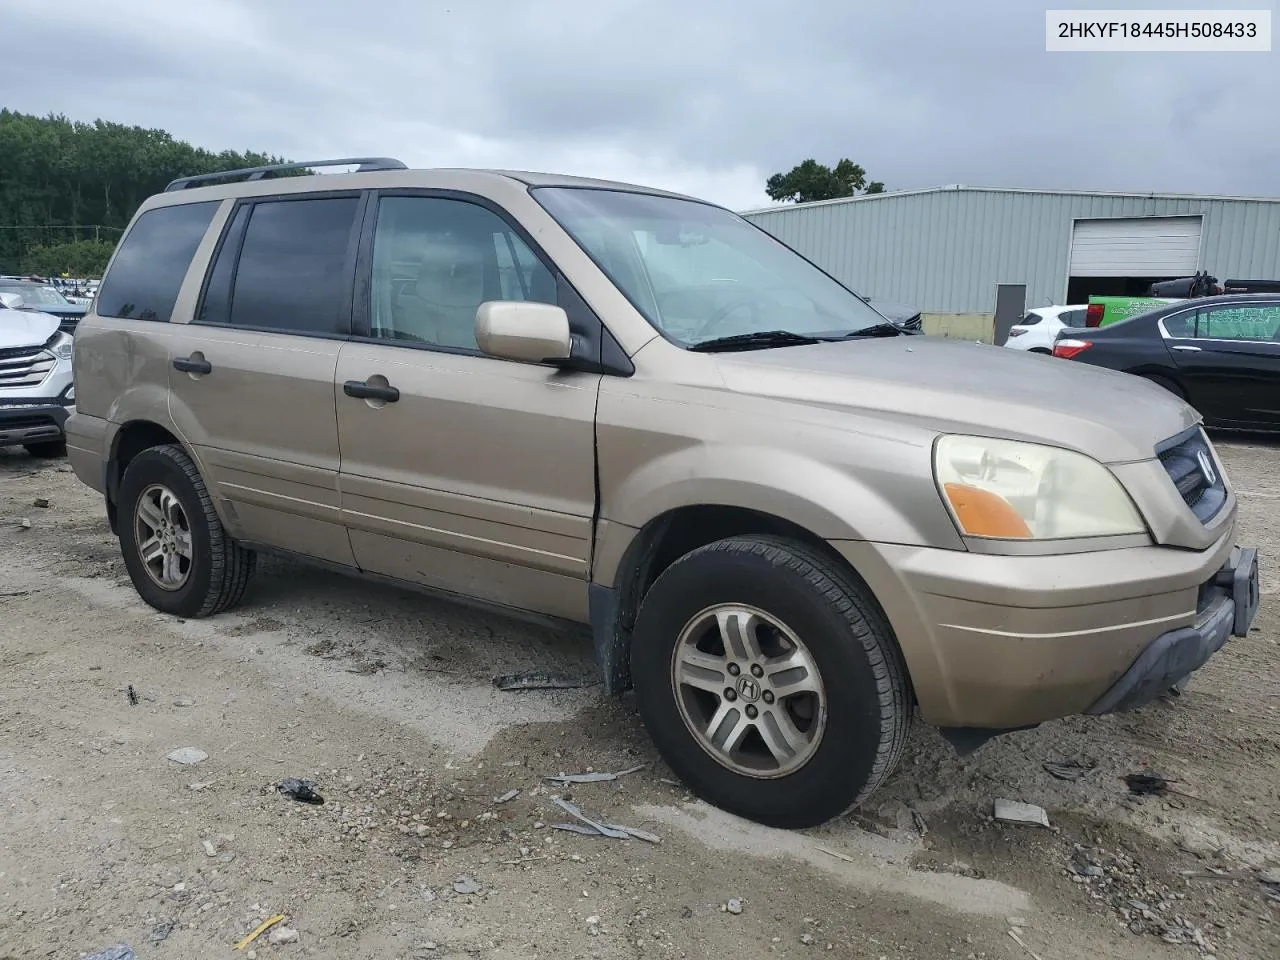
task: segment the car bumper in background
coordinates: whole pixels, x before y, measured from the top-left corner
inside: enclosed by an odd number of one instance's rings
[[[1132,708],[1164,692],[1207,660],[1233,631],[1246,630],[1257,607],[1256,553],[1235,548],[1229,533],[1204,552],[1152,546],[1054,556],[1003,556],[849,541],[832,543],[864,578],[882,604],[903,650],[923,719],[940,727],[1011,729],[1071,715]]]
[[[64,426],[71,408],[60,402],[52,402],[47,398],[7,398],[0,401],[0,446],[17,445],[61,440],[64,435]]]

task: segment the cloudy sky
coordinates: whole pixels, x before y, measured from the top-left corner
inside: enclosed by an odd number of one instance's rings
[[[694,193],[739,209],[765,205],[764,178],[809,156],[828,163],[848,155],[893,189],[946,184],[1274,195],[1280,192],[1280,54],[1046,54],[1043,6],[1020,0],[894,0],[877,8],[844,0],[546,0],[538,5],[492,0],[57,0],[0,0],[0,105],[28,112],[160,127],[205,147],[260,150],[297,159],[369,154],[396,156],[413,166],[500,166],[615,178]],[[1166,2],[1162,6],[1272,8],[1273,0]],[[1051,6],[1089,8],[1103,4],[1055,2]]]

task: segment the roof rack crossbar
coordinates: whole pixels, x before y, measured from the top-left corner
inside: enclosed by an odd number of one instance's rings
[[[339,166],[357,166],[356,172],[370,172],[409,169],[401,160],[385,158],[350,158],[279,164],[224,171],[178,178],[168,184],[164,192],[174,192],[214,182],[231,180],[256,181],[275,176],[282,172],[304,169]]]

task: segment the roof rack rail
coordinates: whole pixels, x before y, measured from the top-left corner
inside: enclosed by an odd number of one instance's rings
[[[409,169],[403,162],[393,158],[345,158],[329,160],[278,164],[196,175],[175,179],[167,185],[164,192],[178,191],[218,181],[238,179],[247,182],[273,177],[285,171],[324,167],[358,165],[357,173]]]

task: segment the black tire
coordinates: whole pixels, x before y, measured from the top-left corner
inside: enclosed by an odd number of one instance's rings
[[[1050,349],[1042,348],[1031,348],[1027,351],[1031,353],[1043,355],[1052,355],[1052,351]]]
[[[1186,401],[1187,397],[1185,392],[1179,384],[1167,377],[1157,374],[1140,374],[1141,377],[1161,387],[1181,400]]]
[[[45,458],[52,459],[66,457],[67,449],[65,438],[57,440],[36,442],[25,444],[24,448],[31,457],[38,458]]]
[[[177,616],[193,618],[208,617],[237,605],[242,599],[256,564],[256,554],[233,541],[220,522],[206,487],[192,459],[177,445],[162,445],[142,451],[129,464],[120,485],[118,534],[125,564],[138,594],[154,608]],[[185,582],[174,590],[159,586],[148,572],[137,546],[135,513],[139,499],[148,488],[159,483],[173,492],[188,522],[192,553]]]
[[[632,638],[631,665],[639,712],[665,762],[703,799],[729,812],[777,828],[801,828],[819,825],[856,807],[890,775],[900,759],[910,722],[910,699],[905,670],[889,624],[864,585],[837,561],[816,549],[783,537],[728,538],[689,552],[661,574],[643,599]],[[738,772],[715,759],[688,728],[681,714],[671,668],[680,633],[696,615],[719,603],[747,604],[785,623],[807,647],[827,692],[827,726],[815,750],[803,766],[769,780]]]

